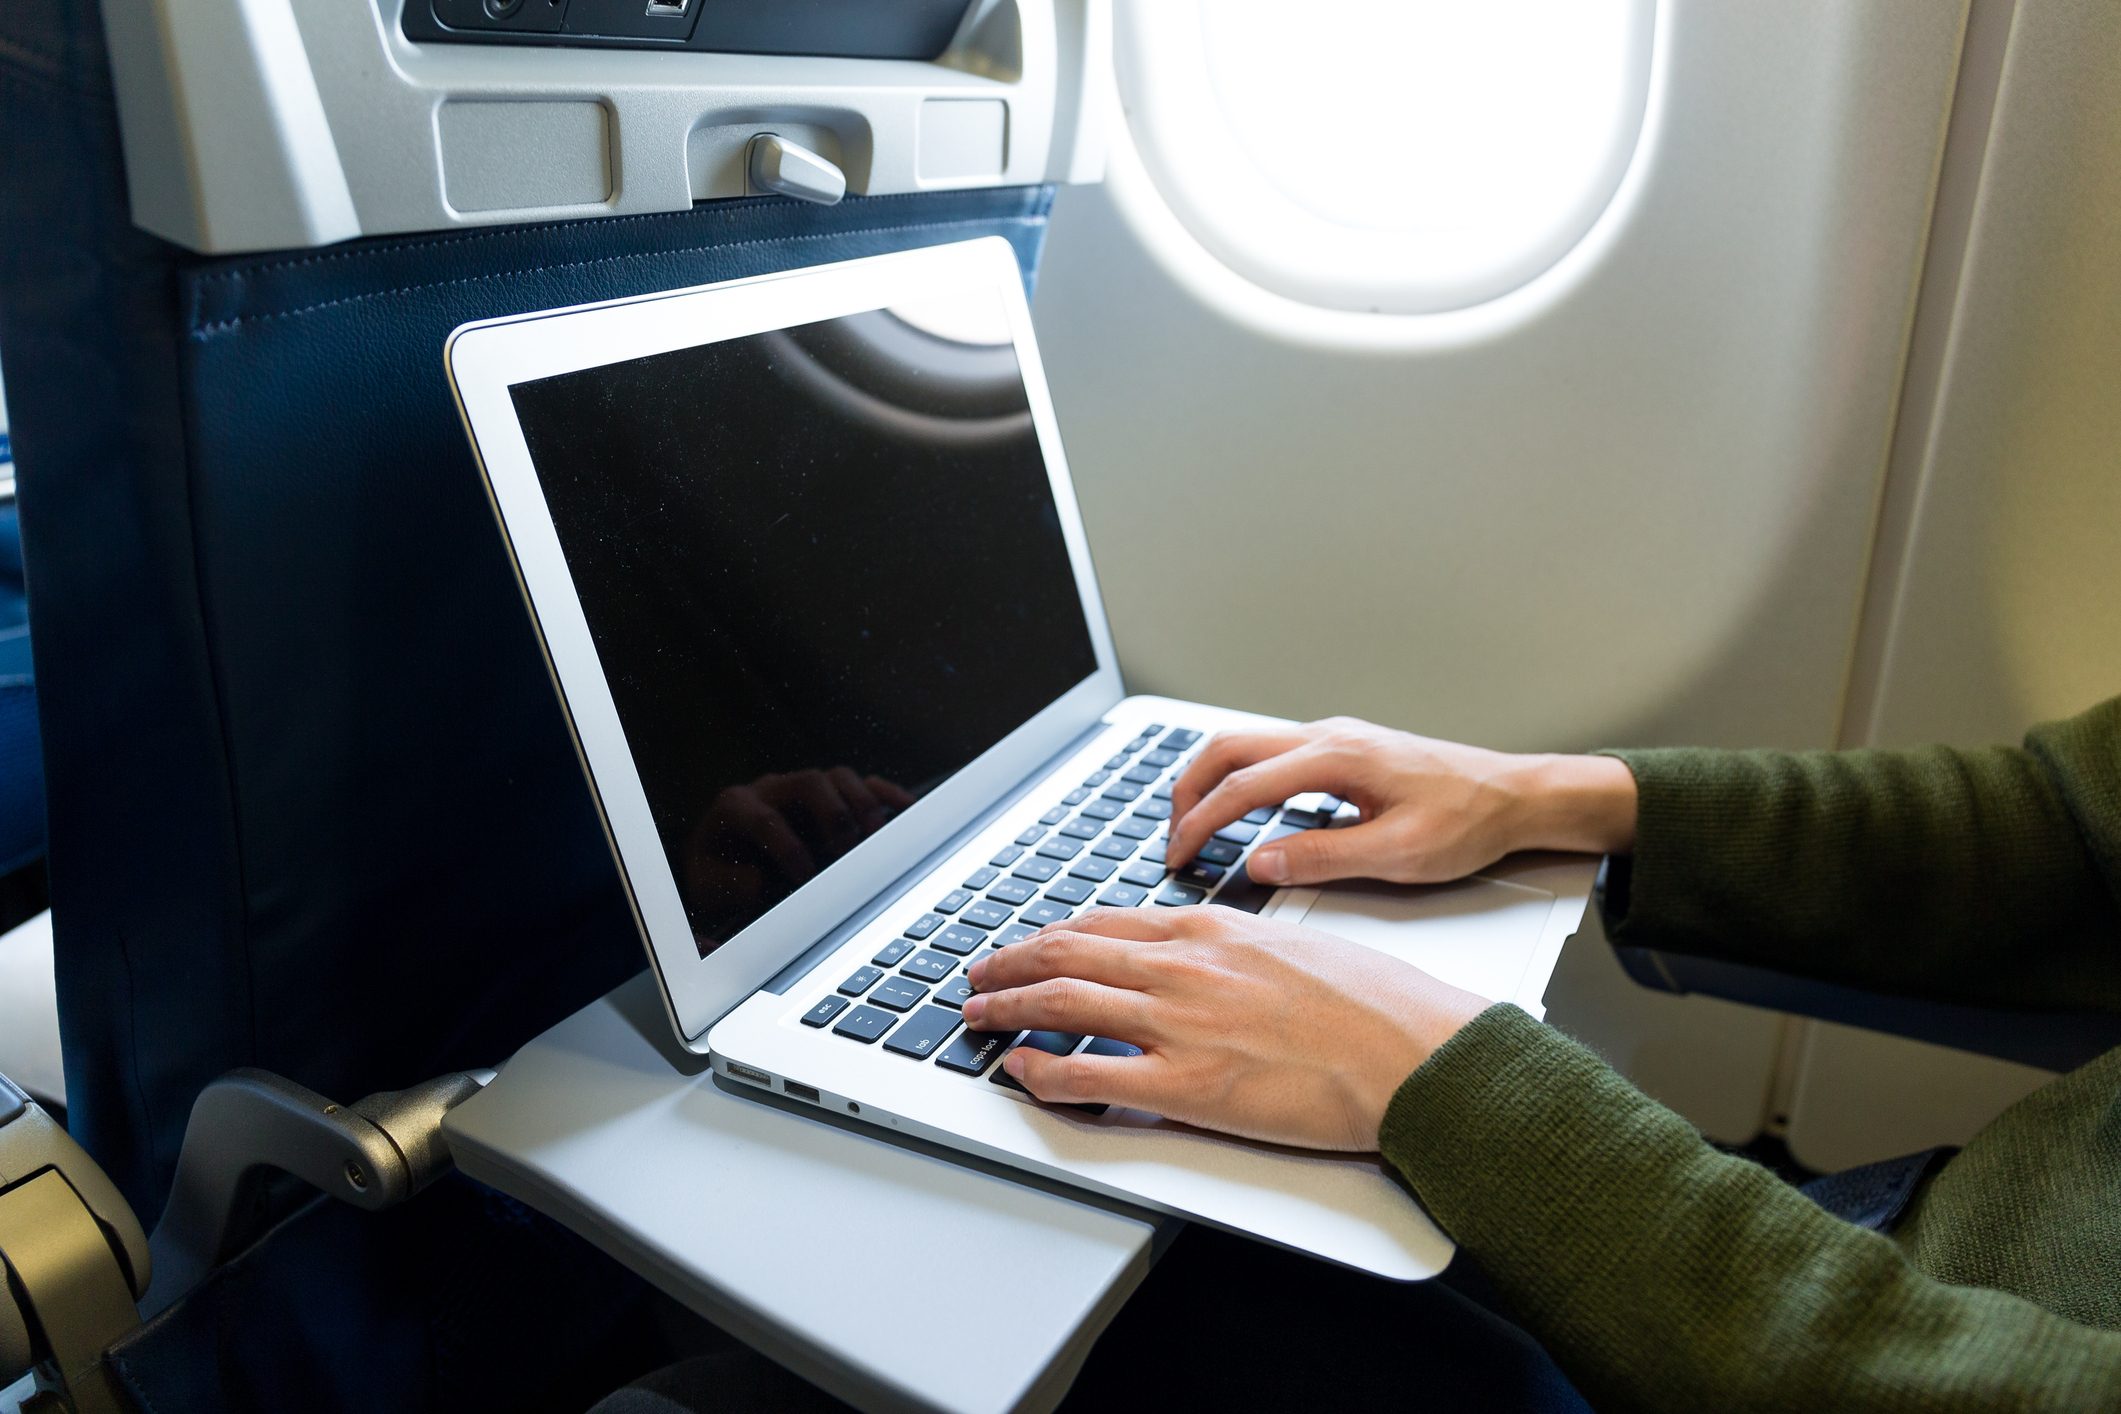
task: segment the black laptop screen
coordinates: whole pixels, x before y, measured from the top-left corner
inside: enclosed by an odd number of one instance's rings
[[[702,955],[746,926],[899,813],[1095,671],[1094,653],[1013,347],[992,319],[933,318],[910,311],[877,311],[517,384],[513,401],[635,763]]]

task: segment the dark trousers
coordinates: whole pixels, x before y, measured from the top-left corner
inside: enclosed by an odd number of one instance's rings
[[[1534,1340],[1484,1305],[1484,1283],[1461,1257],[1444,1279],[1408,1285],[1383,1281],[1196,1225],[1179,1237],[1103,1335],[1063,1404],[1063,1414],[1107,1414],[1134,1409],[1228,1411],[1320,1408],[1438,1409],[1535,1414],[1577,1414],[1589,1408]],[[829,1409],[841,1406],[764,1362],[729,1354],[668,1368],[602,1402],[592,1414],[703,1414],[707,1411]],[[990,1319],[1009,1319],[1004,1280]],[[959,1338],[978,1341],[976,1328]]]

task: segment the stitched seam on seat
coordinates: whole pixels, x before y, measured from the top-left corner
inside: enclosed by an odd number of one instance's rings
[[[324,251],[262,264],[249,264],[233,269],[205,273],[198,277],[198,283],[238,280],[250,274],[278,271],[395,252],[429,249],[521,237],[527,232],[518,225],[431,239],[415,239],[345,250]],[[598,227],[695,219],[698,213],[681,211],[627,214],[590,220],[581,224]],[[777,212],[789,209],[787,202],[763,199],[739,208],[725,208],[711,214],[732,218],[746,217],[758,212]],[[893,193],[861,198],[863,205],[931,199],[936,193]],[[850,228],[848,232],[814,234],[849,234],[874,228]],[[1022,192],[1039,190],[1033,186],[1005,189]],[[1014,221],[1028,218],[1008,217]]]
[[[703,252],[735,250],[764,245],[789,245],[871,235],[996,225],[992,217],[969,217],[953,221],[850,228],[846,230],[635,252],[534,267],[526,271],[497,272],[392,287],[309,304],[294,309],[241,315],[193,327],[190,337],[197,342],[244,325],[292,317],[387,296],[513,278],[523,275]],[[1007,224],[1030,226],[1038,224],[1038,218],[1020,216],[1005,218]]]

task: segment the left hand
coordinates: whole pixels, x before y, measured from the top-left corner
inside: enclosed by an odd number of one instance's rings
[[[1005,1057],[1004,1067],[1041,1101],[1116,1104],[1256,1139],[1324,1149],[1374,1151],[1386,1107],[1404,1079],[1488,1002],[1384,954],[1322,932],[1213,906],[1181,908],[1096,909],[975,961],[968,977],[978,992],[963,1009],[974,1031],[1052,1030],[1109,1037],[1142,1047],[1141,1057],[1056,1056],[1021,1046]]]

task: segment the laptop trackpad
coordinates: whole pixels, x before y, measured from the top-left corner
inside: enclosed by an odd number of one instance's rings
[[[1355,941],[1410,962],[1442,980],[1495,1001],[1514,999],[1540,942],[1555,898],[1548,891],[1479,877],[1444,885],[1415,887],[1365,882],[1336,883],[1319,891],[1316,901],[1298,919],[1283,911],[1274,915]]]

